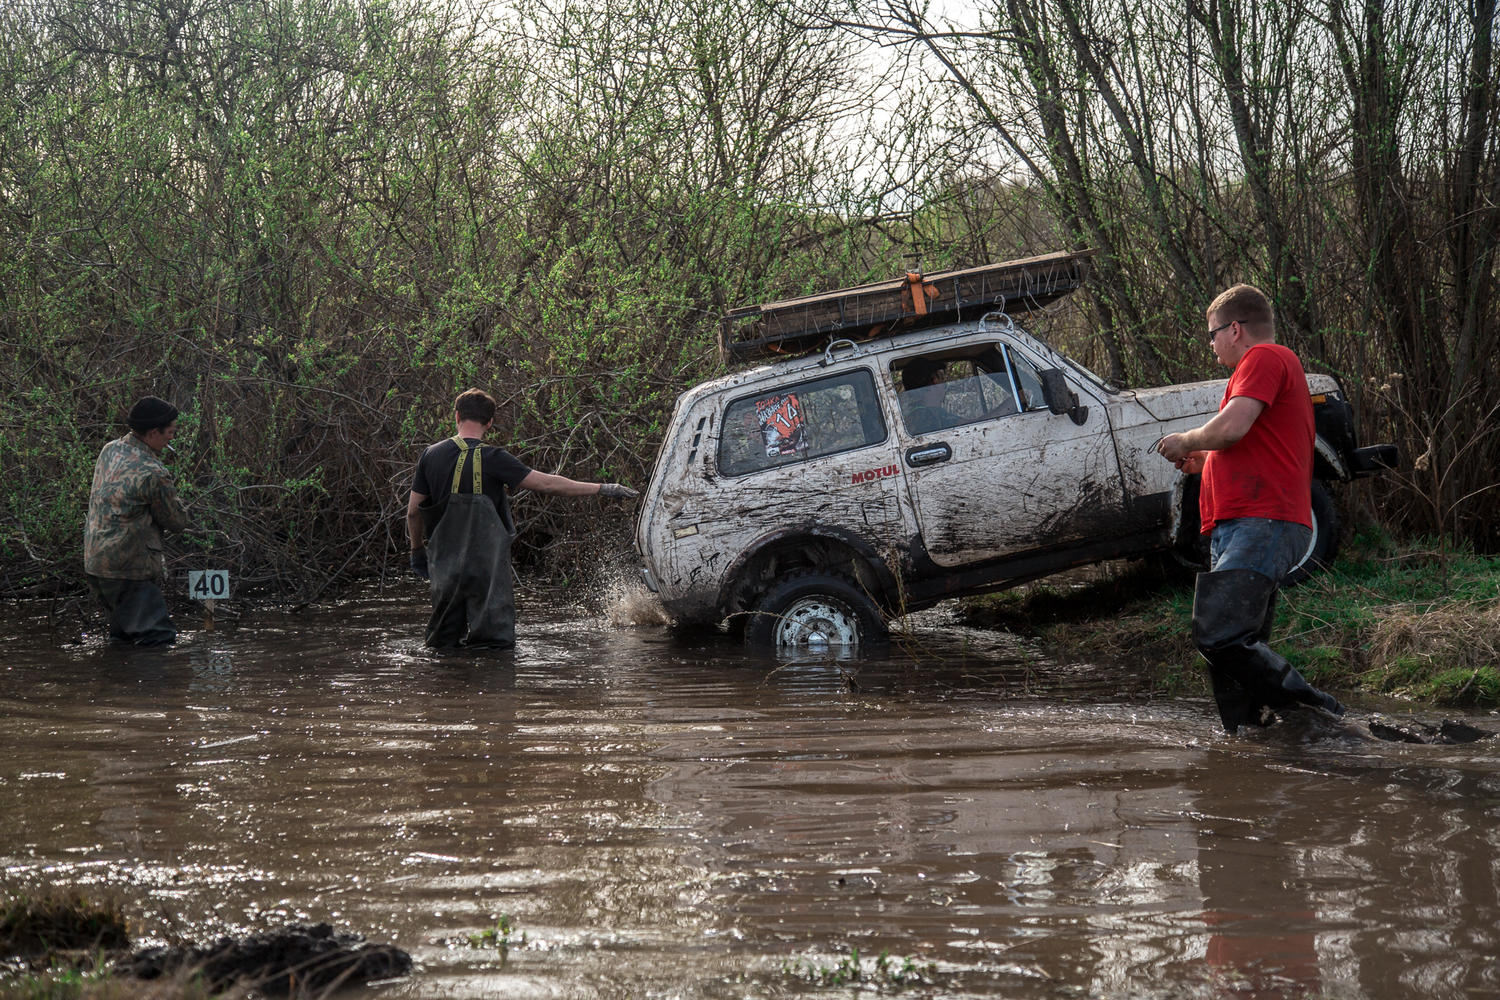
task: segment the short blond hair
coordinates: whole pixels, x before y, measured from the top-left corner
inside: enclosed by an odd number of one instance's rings
[[[1238,321],[1246,325],[1261,325],[1266,332],[1274,334],[1275,329],[1274,312],[1270,299],[1257,287],[1240,282],[1220,293],[1207,308],[1206,315],[1218,317],[1220,322]]]

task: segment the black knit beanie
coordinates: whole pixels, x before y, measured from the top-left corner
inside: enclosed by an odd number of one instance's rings
[[[126,422],[133,431],[142,432],[169,426],[178,416],[178,409],[163,399],[153,396],[146,396],[135,403],[130,410]]]

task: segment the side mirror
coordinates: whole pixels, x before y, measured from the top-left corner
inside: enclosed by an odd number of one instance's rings
[[[1039,371],[1044,399],[1050,411],[1055,414],[1067,414],[1077,426],[1084,424],[1088,417],[1088,408],[1080,404],[1077,394],[1069,387],[1065,374],[1061,369],[1052,368]]]

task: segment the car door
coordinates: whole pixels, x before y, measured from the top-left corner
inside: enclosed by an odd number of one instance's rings
[[[1118,528],[1123,509],[1119,470],[1104,407],[1082,380],[1065,371],[1068,384],[1083,404],[1073,415],[1050,412],[1044,394],[1039,360],[999,337],[987,343],[898,359],[890,366],[897,393],[903,465],[921,536],[929,557],[940,566],[955,567],[1062,545]],[[937,386],[906,386],[902,373],[916,362],[944,365],[946,378]]]

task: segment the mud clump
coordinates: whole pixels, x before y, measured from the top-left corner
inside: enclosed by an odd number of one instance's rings
[[[1497,733],[1451,719],[1445,719],[1435,725],[1413,719],[1376,719],[1370,720],[1369,729],[1372,735],[1379,739],[1394,742],[1449,745],[1471,743],[1494,737]]]
[[[411,955],[393,946],[369,943],[356,934],[336,934],[328,923],[313,925],[296,925],[280,930],[237,939],[225,937],[208,946],[161,946],[138,951],[118,971],[140,979],[151,980],[186,973],[200,978],[210,989],[219,990],[235,985],[251,987],[264,994],[281,996],[300,995],[404,975],[412,969]]]

